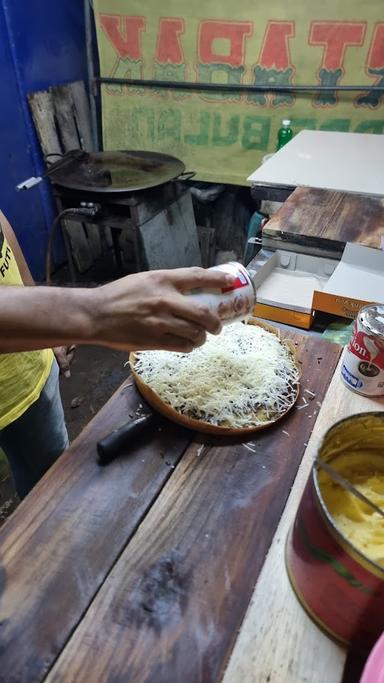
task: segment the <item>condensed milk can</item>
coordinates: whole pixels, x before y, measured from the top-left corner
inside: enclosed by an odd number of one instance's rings
[[[360,310],[354,323],[352,336],[343,356],[341,371],[342,380],[349,388],[363,395],[368,396],[384,395],[384,305],[372,304],[364,307]]]

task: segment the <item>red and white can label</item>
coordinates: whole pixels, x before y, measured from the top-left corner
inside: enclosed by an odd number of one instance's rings
[[[237,320],[242,320],[252,313],[256,300],[254,287],[250,275],[246,269],[242,264],[234,262],[220,265],[211,268],[217,270],[221,270],[236,277],[230,286],[221,289],[201,290],[194,290],[188,295],[200,303],[202,303],[217,313],[223,324],[228,324]]]
[[[225,267],[221,266],[217,266],[217,270],[223,270],[234,275],[235,279],[231,286],[221,289],[221,293],[226,293],[234,291],[240,289],[244,287],[248,287],[250,283],[250,277],[248,273],[242,271],[239,267],[241,264],[230,263],[225,265]]]
[[[354,323],[353,331],[351,339],[344,353],[341,371],[342,378],[345,384],[359,393],[366,395],[380,395],[384,394],[384,339],[373,334],[369,334],[361,327],[358,317]]]

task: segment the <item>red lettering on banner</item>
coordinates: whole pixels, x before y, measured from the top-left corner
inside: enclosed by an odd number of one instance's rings
[[[185,32],[185,23],[183,19],[179,18],[162,18],[160,21],[156,52],[156,60],[161,63],[171,63],[177,65],[184,63],[184,56],[180,40],[180,36]]]
[[[314,21],[311,25],[309,44],[315,46],[321,45],[324,46],[323,58],[321,66],[328,70],[335,70],[343,66],[345,51],[348,46],[362,46],[366,28],[366,22],[339,22],[325,21],[327,22]]]
[[[228,64],[234,67],[241,67],[245,62],[245,38],[253,33],[253,22],[237,22],[215,21],[201,21],[199,28],[198,53],[200,62],[207,64],[217,63]],[[228,54],[219,54],[214,51],[214,40],[228,40],[229,46]]]
[[[116,15],[99,14],[100,25],[113,45],[117,53],[121,59],[126,59],[139,60],[142,58],[141,47],[141,32],[146,28],[145,17]]]
[[[287,70],[291,65],[291,60],[289,44],[289,39],[295,36],[295,25],[293,21],[269,21],[265,33],[263,43],[257,64],[267,69],[274,68],[281,70]]]
[[[384,23],[376,23],[374,34],[372,40],[367,62],[367,67],[373,69],[380,69],[384,68]]]

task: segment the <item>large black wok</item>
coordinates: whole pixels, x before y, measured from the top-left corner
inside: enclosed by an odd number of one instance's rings
[[[136,151],[113,151],[90,153],[75,150],[64,155],[61,159],[50,166],[47,173],[54,184],[69,189],[86,192],[107,193],[124,193],[135,192],[160,185],[169,181],[178,179],[185,180],[193,176],[193,173],[184,173],[185,169],[183,162],[174,157],[156,152]]]

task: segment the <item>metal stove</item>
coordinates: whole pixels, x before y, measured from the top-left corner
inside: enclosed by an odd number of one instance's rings
[[[50,178],[61,217],[80,223],[90,223],[110,228],[118,271],[122,272],[122,262],[119,238],[122,231],[128,231],[132,242],[135,267],[136,271],[155,268],[195,265],[200,265],[200,254],[190,192],[174,181],[189,180],[195,173],[186,173],[184,163],[175,157],[159,153],[140,151],[125,151],[88,153],[81,150],[73,150],[63,155],[60,159],[49,165],[46,175]],[[62,229],[71,278],[75,283],[77,273],[67,229]],[[18,186],[19,190],[28,189],[38,183],[43,178],[31,178]],[[48,280],[50,268],[48,263]]]

